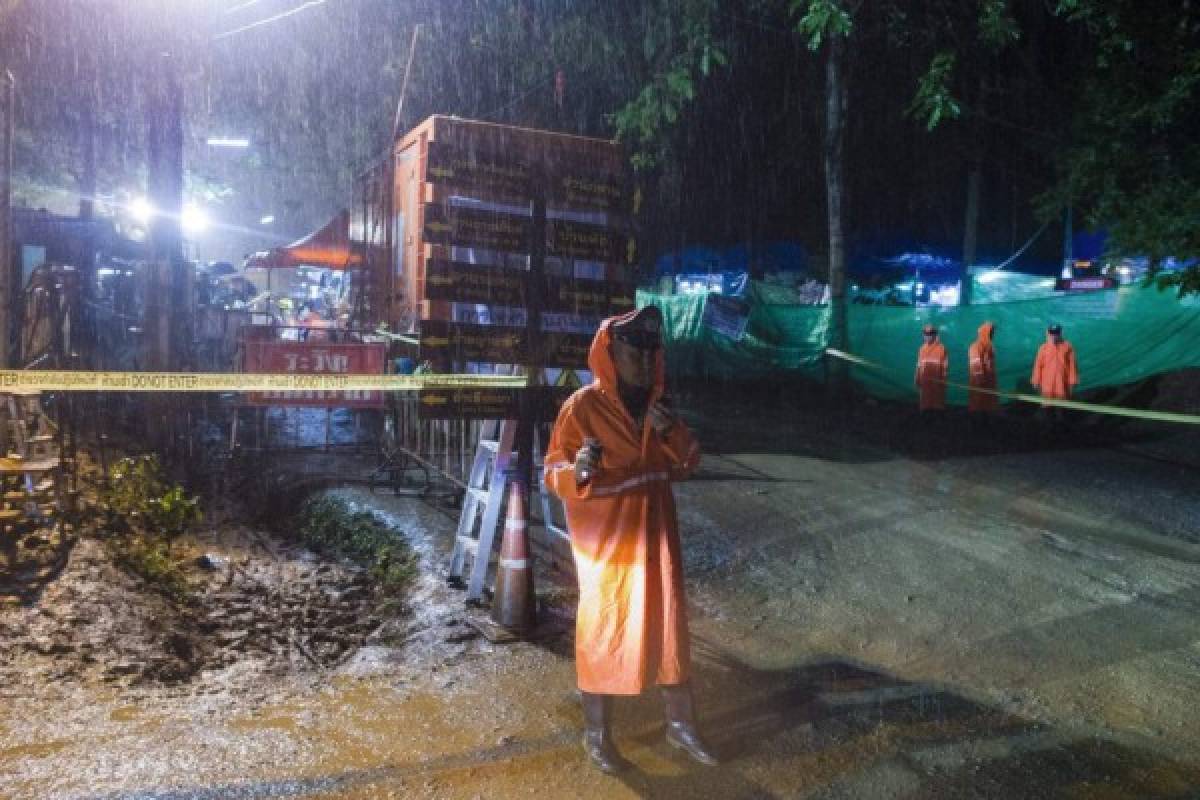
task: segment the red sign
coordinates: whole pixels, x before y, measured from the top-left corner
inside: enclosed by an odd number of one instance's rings
[[[1111,278],[1099,276],[1089,277],[1063,279],[1056,280],[1056,289],[1060,291],[1089,291],[1115,288],[1116,284]]]
[[[250,340],[245,342],[244,371],[248,373],[331,374],[360,375],[383,374],[386,351],[385,344],[333,344]],[[378,391],[329,391],[308,390],[304,391],[252,392],[245,395],[248,405],[354,408],[381,408],[384,404],[383,393]]]

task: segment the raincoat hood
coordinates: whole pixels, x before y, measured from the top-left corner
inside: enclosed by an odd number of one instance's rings
[[[985,347],[990,349],[992,346],[992,341],[995,325],[991,322],[985,322],[978,327],[978,334],[979,342]]]
[[[625,314],[604,319],[601,324],[593,340],[588,357],[588,366],[595,379],[607,393],[614,397],[618,397],[618,383],[616,366],[611,353],[612,333],[612,326],[629,320],[639,311],[635,309]],[[650,403],[662,396],[665,390],[665,368],[664,349],[660,347],[655,353],[654,383],[650,395]]]

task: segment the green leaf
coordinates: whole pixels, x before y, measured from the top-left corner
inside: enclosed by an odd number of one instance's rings
[[[808,38],[808,45],[811,50],[817,50],[826,39],[836,36],[849,36],[854,23],[849,12],[844,8],[839,0],[791,0],[791,11],[793,16],[800,14],[795,30]]]
[[[991,47],[998,50],[1020,39],[1020,30],[1010,11],[1008,0],[983,0],[979,15],[979,24],[980,38]]]
[[[953,52],[945,51],[935,55],[929,67],[918,83],[917,91],[913,101],[908,110],[909,115],[924,119],[927,130],[932,130],[945,120],[956,119],[961,115],[961,106],[951,93],[950,84],[956,65],[956,56]]]

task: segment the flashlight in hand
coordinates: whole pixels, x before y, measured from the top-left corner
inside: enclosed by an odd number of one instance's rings
[[[598,439],[590,437],[586,437],[583,441],[580,451],[581,453],[586,452],[588,457],[587,465],[576,469],[577,482],[581,484],[585,484],[590,482],[602,456],[602,445]]]

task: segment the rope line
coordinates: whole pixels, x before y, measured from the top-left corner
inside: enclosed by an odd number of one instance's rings
[[[1047,398],[1035,395],[976,387],[954,381],[933,379],[938,383],[972,392],[978,392],[1041,406],[1051,406],[1092,413],[1134,418],[1153,421],[1200,425],[1200,415],[1126,408],[1108,405],[1053,398]],[[824,351],[831,356],[881,373],[892,381],[891,372],[884,366],[855,355],[833,348],[828,348]]]

